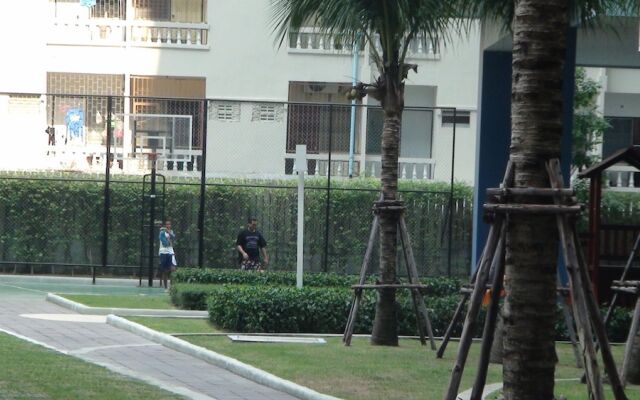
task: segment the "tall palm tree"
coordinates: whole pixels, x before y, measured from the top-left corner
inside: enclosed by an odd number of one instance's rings
[[[596,16],[605,15],[608,9],[620,4],[615,0],[478,0],[466,0],[466,6],[474,15],[500,22],[513,32],[511,131],[510,159],[515,167],[515,187],[550,187],[544,163],[550,159],[560,158],[563,108],[563,72],[570,21],[575,18],[585,23],[598,23]],[[554,322],[558,236],[554,217],[511,215],[507,230],[504,321],[504,353],[503,364],[504,398],[523,400],[553,399],[555,361]],[[523,198],[515,200],[523,202],[534,202],[540,199]]]
[[[376,203],[380,224],[380,275],[382,283],[396,283],[397,229],[399,213],[397,209],[398,165],[401,131],[401,122],[404,105],[404,83],[410,70],[417,72],[417,65],[407,63],[407,54],[412,40],[419,38],[431,40],[436,43],[447,37],[447,32],[456,20],[452,18],[456,11],[453,2],[438,0],[273,0],[275,29],[279,36],[281,45],[288,33],[306,26],[317,27],[323,34],[338,35],[349,45],[355,44],[361,34],[368,43],[377,71],[375,82],[369,84],[359,83],[352,92],[353,96],[360,98],[369,95],[379,101],[383,110],[382,157],[381,180],[383,201]],[[371,342],[377,345],[398,345],[395,289],[382,289],[379,293]]]

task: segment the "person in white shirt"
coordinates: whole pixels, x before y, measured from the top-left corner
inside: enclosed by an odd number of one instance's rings
[[[166,292],[168,290],[168,282],[171,272],[175,271],[176,267],[175,254],[173,247],[173,243],[175,239],[175,234],[171,228],[171,220],[165,220],[164,226],[160,228],[159,239],[160,244],[159,251],[160,264],[158,272],[159,272],[160,286],[164,286]]]

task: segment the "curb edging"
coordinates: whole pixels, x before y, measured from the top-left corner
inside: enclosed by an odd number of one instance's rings
[[[60,306],[76,312],[80,314],[91,315],[111,315],[134,316],[153,316],[176,317],[185,317],[208,318],[208,311],[180,310],[141,309],[117,308],[95,307],[89,307],[57,295],[52,293],[47,293],[46,300]]]
[[[163,333],[154,330],[112,314],[107,316],[107,324],[128,331],[144,338],[172,349],[194,357],[229,371],[252,381],[297,397],[304,400],[341,400],[338,398],[320,393],[313,390],[284,379],[232,358],[201,347]]]

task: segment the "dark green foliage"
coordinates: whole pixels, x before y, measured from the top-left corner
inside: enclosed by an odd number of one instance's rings
[[[343,333],[352,297],[352,291],[346,288],[316,288],[310,287],[299,290],[293,287],[271,286],[262,286],[217,285],[210,288],[210,295],[207,303],[211,321],[220,328],[236,332]],[[457,296],[441,297],[427,298],[427,307],[432,310],[431,316],[434,330],[436,335],[444,333],[454,308],[448,307],[457,302]],[[398,309],[399,333],[403,335],[414,335],[418,332],[409,294],[401,291],[398,295]],[[363,297],[354,333],[370,333],[375,311],[375,293],[367,291]]]
[[[179,268],[173,276],[173,281],[177,282],[207,284],[226,284],[267,285],[286,285],[295,286],[296,282],[296,272],[275,271],[256,273],[234,269],[215,269],[207,268],[203,269],[193,268]],[[304,276],[304,286],[321,287],[329,286],[334,287],[348,287],[358,282],[358,277],[351,275],[340,275],[333,273],[306,273]]]
[[[100,264],[104,199],[104,181],[84,175],[65,176],[5,175],[0,178],[0,260],[7,261],[81,264]],[[230,267],[237,264],[237,254],[234,248],[236,235],[250,214],[259,217],[259,228],[267,238],[272,270],[294,270],[296,254],[296,197],[295,180],[252,181],[226,179],[208,181],[205,200],[204,265]],[[305,269],[312,272],[328,271],[344,274],[358,274],[365,249],[372,218],[371,205],[376,197],[379,183],[376,179],[333,180],[330,200],[328,255],[326,271],[324,267],[326,192],[326,179],[308,178],[305,196]],[[449,188],[447,184],[418,181],[404,181],[399,184],[408,207],[406,217],[421,275],[442,275],[447,273]],[[108,264],[132,266],[128,273],[134,275],[140,263],[142,209],[141,205],[142,185],[139,177],[122,177],[111,181],[111,206],[109,218]],[[166,187],[166,205],[164,215],[155,216],[171,218],[177,236],[175,245],[179,266],[197,265],[198,243],[199,181],[182,179],[171,181]],[[471,188],[457,183],[454,188],[454,206],[452,275],[467,276],[470,262],[471,216]],[[377,257],[373,257],[372,271],[377,270]]]

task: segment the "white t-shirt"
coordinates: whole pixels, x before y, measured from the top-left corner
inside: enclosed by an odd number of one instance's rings
[[[175,254],[172,245],[172,240],[175,236],[172,231],[167,231],[166,229],[162,229],[160,232],[160,241],[159,254]],[[164,235],[165,240],[164,241],[162,237]]]

